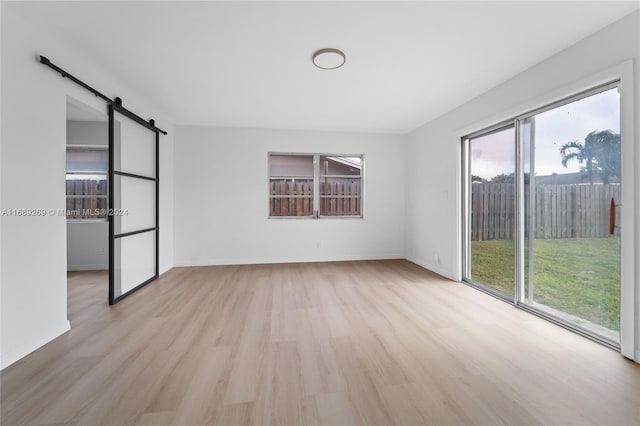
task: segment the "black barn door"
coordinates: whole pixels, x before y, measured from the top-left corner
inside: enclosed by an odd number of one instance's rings
[[[137,120],[125,109],[115,104],[109,106],[109,154],[110,158],[109,195],[109,255],[110,259],[109,280],[109,303],[114,304],[158,277],[158,246],[159,230],[158,225],[159,177],[159,133],[153,125]]]

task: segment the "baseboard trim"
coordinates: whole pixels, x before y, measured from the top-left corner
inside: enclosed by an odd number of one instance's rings
[[[314,257],[291,259],[216,259],[194,260],[178,260],[174,263],[176,267],[211,266],[241,265],[262,264],[302,263],[332,262],[349,261],[382,260],[386,260],[405,259],[405,256],[401,254],[391,254],[387,255],[357,256]]]
[[[83,271],[104,270],[108,270],[108,264],[91,264],[87,265],[68,265],[67,267],[67,271]]]
[[[47,338],[43,339],[43,341],[32,346],[27,348],[24,348],[11,356],[8,360],[4,358],[0,360],[0,370],[3,370],[13,364],[19,361],[33,352],[57,338],[71,329],[70,322],[69,320],[65,320],[62,326]]]
[[[360,256],[354,256],[348,257],[344,256],[328,257],[316,257],[292,259],[219,259],[195,260],[179,260],[175,262],[175,267],[221,266],[238,265],[267,264],[298,263],[332,262],[349,261],[386,260],[404,259],[435,273],[453,281],[458,281],[455,276],[443,268],[420,259],[413,257],[409,257],[399,254],[394,254],[390,255]]]
[[[410,256],[405,259],[435,273],[453,281],[460,281],[448,271],[439,266],[431,264],[431,263],[415,257]]]

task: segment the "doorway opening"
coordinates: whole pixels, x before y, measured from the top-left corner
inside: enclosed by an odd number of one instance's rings
[[[67,266],[68,316],[72,324],[85,318],[91,318],[96,306],[106,305],[109,277],[109,227],[107,214],[108,204],[108,118],[107,111],[99,111],[73,98],[67,98],[66,131],[66,180]]]

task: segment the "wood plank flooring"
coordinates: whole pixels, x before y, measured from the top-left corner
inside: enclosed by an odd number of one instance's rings
[[[617,353],[459,283],[450,282],[406,261],[353,262],[176,268],[112,308],[106,304],[107,282],[105,273],[69,273],[69,314],[72,330],[1,372],[1,424],[6,425],[411,425],[431,424],[524,425],[536,424],[589,425],[640,424],[640,366],[624,359]]]

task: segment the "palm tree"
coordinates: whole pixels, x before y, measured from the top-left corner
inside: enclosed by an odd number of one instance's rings
[[[587,174],[589,178],[589,181],[592,185],[596,172],[604,183],[608,183],[611,176],[619,176],[620,166],[620,135],[610,130],[604,131],[593,131],[588,134],[583,143],[576,141],[568,142],[561,146],[560,151],[562,158],[562,165],[566,168],[569,161],[574,159],[580,163],[584,163]]]
[[[595,133],[590,133],[595,140],[594,144],[595,148],[595,157],[597,164],[597,171],[604,184],[609,183],[610,177],[620,177],[621,148],[620,141],[620,135],[610,130],[606,130]]]
[[[585,143],[582,144],[577,141],[568,142],[561,146],[560,151],[562,158],[562,165],[566,168],[569,161],[575,159],[579,164],[585,163],[585,167],[591,184],[593,183],[593,172],[594,154],[593,145],[585,139]]]

